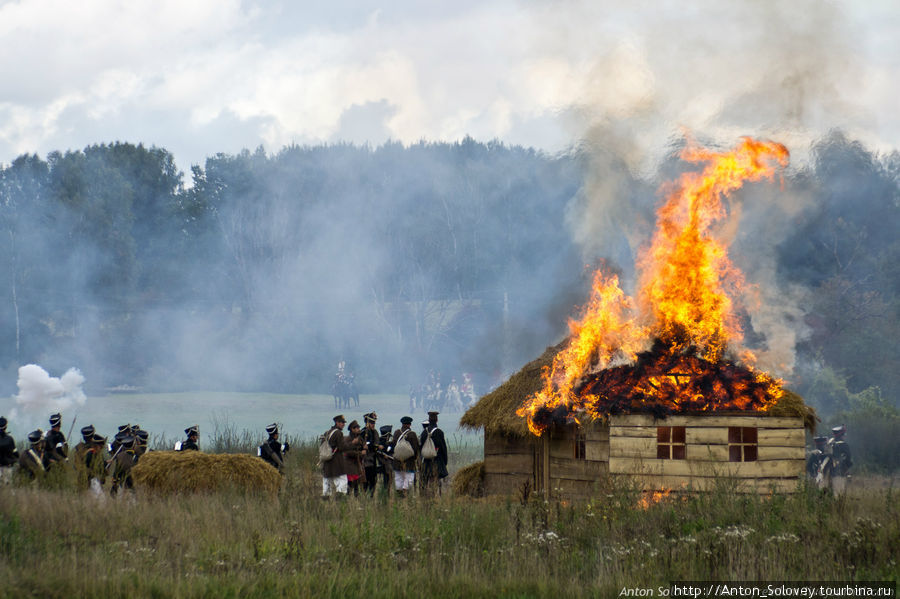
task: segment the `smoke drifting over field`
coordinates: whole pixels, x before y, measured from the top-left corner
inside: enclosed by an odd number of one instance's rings
[[[51,156],[47,160],[16,164],[4,180],[10,238],[2,259],[14,275],[4,284],[0,321],[9,344],[3,357],[10,386],[17,366],[32,360],[54,371],[78,364],[92,389],[128,384],[150,389],[205,389],[327,391],[337,360],[349,360],[364,392],[405,389],[434,368],[445,380],[471,370],[482,392],[566,334],[565,320],[586,297],[592,270],[601,259],[622,273],[626,290],[633,292],[635,262],[653,230],[659,186],[686,168],[676,158],[687,133],[708,145],[730,146],[743,134],[785,142],[794,157],[784,185],[760,184],[743,189],[722,232],[732,237],[733,258],[756,288],[746,314],[765,368],[789,376],[796,362],[795,346],[811,334],[806,316],[811,287],[834,274],[831,264],[805,265],[820,248],[798,247],[798,231],[831,209],[842,215],[860,196],[823,193],[822,184],[870,189],[877,199],[891,193],[881,159],[867,150],[887,147],[855,92],[881,67],[860,61],[861,33],[836,4],[749,2],[657,9],[657,2],[618,11],[615,3],[575,2],[522,8],[528,18],[516,21],[527,49],[505,76],[501,99],[460,122],[519,142],[522,128],[552,118],[567,125],[573,145],[554,155],[467,139],[453,143],[421,143],[392,127],[415,122],[409,108],[423,103],[371,97],[343,113],[383,115],[368,127],[408,142],[371,146],[291,146],[235,155],[214,155],[179,182],[171,155],[155,162],[131,147]],[[278,131],[277,115],[250,116],[239,123],[255,147],[251,124]],[[893,220],[867,222],[867,235],[889,238]],[[478,128],[506,106],[511,124]],[[850,138],[828,132],[842,127]]]

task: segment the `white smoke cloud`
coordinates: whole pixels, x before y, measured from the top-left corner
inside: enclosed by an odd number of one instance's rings
[[[19,368],[17,384],[19,391],[15,398],[16,405],[11,414],[11,420],[18,420],[30,428],[36,426],[47,429],[48,419],[51,414],[62,413],[65,419],[67,410],[85,405],[86,396],[82,388],[85,378],[77,368],[71,368],[59,378],[53,377],[39,365],[29,364]]]

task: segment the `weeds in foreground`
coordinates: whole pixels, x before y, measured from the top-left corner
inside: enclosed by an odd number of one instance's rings
[[[313,444],[300,444],[292,451],[282,490],[277,500],[246,494],[98,497],[58,484],[50,488],[0,487],[0,577],[11,594],[56,597],[273,597],[344,596],[354,592],[370,597],[450,597],[615,596],[623,586],[655,587],[676,580],[899,580],[900,512],[892,489],[866,490],[838,500],[808,488],[795,495],[764,497],[735,495],[725,487],[709,494],[669,498],[646,509],[639,508],[637,490],[625,487],[600,488],[589,502],[546,501],[538,494],[476,500],[452,497],[396,499],[386,495],[322,502]]]

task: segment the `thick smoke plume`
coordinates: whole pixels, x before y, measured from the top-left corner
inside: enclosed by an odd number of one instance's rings
[[[30,427],[47,428],[47,419],[51,414],[60,413],[65,416],[67,411],[84,405],[87,399],[82,387],[86,379],[77,368],[70,368],[60,377],[54,377],[41,367],[35,364],[29,364],[18,368],[18,394],[14,397],[16,406],[11,415],[11,420],[18,420]]]

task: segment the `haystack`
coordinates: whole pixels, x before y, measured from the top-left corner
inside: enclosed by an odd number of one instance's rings
[[[282,477],[276,469],[257,457],[239,454],[209,454],[196,451],[155,451],[144,454],[131,472],[137,488],[160,493],[237,491],[276,494],[281,484]]]
[[[457,496],[484,497],[484,491],[485,467],[484,461],[479,461],[463,467],[454,475],[452,483],[453,494]]]

